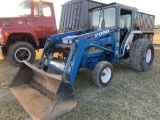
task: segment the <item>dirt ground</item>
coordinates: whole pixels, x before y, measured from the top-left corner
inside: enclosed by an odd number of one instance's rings
[[[132,70],[129,65],[128,60],[125,60],[123,65],[113,64],[114,68],[114,77],[112,81],[109,86],[103,88],[99,88],[94,85],[92,81],[92,71],[85,69],[80,69],[77,75],[74,86],[73,85],[78,104],[76,108],[72,111],[59,119],[62,120],[160,120],[160,36],[156,35],[154,38],[155,53],[155,57],[154,62],[150,70],[146,72],[137,72]],[[12,94],[10,90],[9,91],[9,86],[13,78],[17,74],[18,68],[13,66],[9,63],[7,59],[0,58],[0,120],[31,120],[30,116],[27,113]],[[37,60],[39,59],[40,53],[37,54]],[[35,63],[35,64],[39,61],[36,61]]]

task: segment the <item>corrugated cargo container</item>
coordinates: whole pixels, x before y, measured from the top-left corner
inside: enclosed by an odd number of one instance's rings
[[[145,33],[153,33],[154,31],[155,16],[153,15],[148,14],[140,12],[138,12],[138,14],[137,18],[136,23],[140,23],[140,29],[143,33],[147,32]]]
[[[62,5],[61,18],[60,20],[59,31],[63,32],[66,31],[76,30],[78,29],[89,28],[89,14],[88,10],[92,8],[104,5],[107,5],[107,2],[106,4],[90,0],[71,0],[66,3]],[[144,33],[152,33],[154,32],[154,28],[155,16],[153,15],[148,14],[140,12],[138,12],[137,18],[135,22],[136,23],[140,23],[140,30]],[[128,16],[123,16],[125,17],[121,19],[129,19]],[[126,22],[122,23],[126,26],[128,26]],[[113,3],[119,5],[121,4]]]
[[[88,0],[72,0],[62,5],[61,17],[59,29],[61,31],[73,30],[83,28],[89,27],[88,18],[89,20],[89,14],[88,10],[94,7],[102,6],[102,4],[100,4],[100,3]]]

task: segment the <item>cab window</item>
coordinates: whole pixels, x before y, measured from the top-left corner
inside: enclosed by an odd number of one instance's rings
[[[31,2],[27,1],[22,3],[21,3],[18,8],[18,15],[20,16],[31,15]]]
[[[43,12],[44,16],[49,17],[51,17],[52,16],[51,11],[51,9],[49,5],[45,4],[43,4]]]
[[[100,28],[100,24],[102,20],[102,11],[101,10],[97,10],[93,12],[92,23],[92,29],[94,30],[98,30],[96,29]]]
[[[116,9],[114,8],[108,8],[104,9],[104,14],[105,28],[115,26],[116,24]],[[92,29],[94,30],[101,29],[101,23],[103,18],[103,14],[102,9],[98,10],[93,11],[92,16]]]
[[[35,3],[34,6],[34,16],[40,16],[51,17],[52,15],[50,6],[46,4],[42,4],[42,5],[38,3]]]
[[[116,9],[114,8],[106,8],[108,9],[104,9],[104,13],[105,27],[108,28],[106,27],[111,27],[116,25]]]
[[[121,9],[120,14],[120,28],[124,28],[125,26],[129,31],[131,28],[131,17],[132,11],[124,9]]]

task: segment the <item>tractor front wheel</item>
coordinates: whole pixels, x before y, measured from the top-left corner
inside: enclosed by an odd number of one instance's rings
[[[94,84],[100,87],[102,87],[107,86],[110,82],[112,78],[113,74],[113,68],[112,64],[106,61],[102,61],[98,63],[95,67],[93,71],[93,76],[92,74]]]

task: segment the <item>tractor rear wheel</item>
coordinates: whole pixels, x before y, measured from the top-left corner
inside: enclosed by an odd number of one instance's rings
[[[129,61],[131,66],[133,70],[140,71],[145,71],[149,69],[150,69],[151,66],[153,62],[154,56],[154,47],[151,40],[145,39],[142,38],[142,39],[137,40],[133,43],[132,43],[130,51],[130,61]]]
[[[144,39],[148,39],[148,34],[143,34],[142,38]]]
[[[113,68],[112,64],[106,61],[102,61],[98,63],[95,67],[93,71],[93,75],[91,76],[94,78],[92,78],[95,85],[99,86],[97,87],[102,87],[107,86],[110,82],[113,76]]]
[[[35,60],[35,57],[36,55],[34,47],[30,44],[26,42],[20,41],[21,42],[16,42],[11,45],[10,46],[8,49],[8,53],[7,55],[10,62],[12,64],[19,67],[24,59],[25,60],[26,60],[31,63]]]

